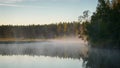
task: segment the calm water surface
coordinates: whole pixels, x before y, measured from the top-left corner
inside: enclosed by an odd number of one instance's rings
[[[120,68],[120,50],[118,49],[112,49],[94,48],[88,48],[88,47],[85,43],[78,40],[77,41],[73,39],[74,40],[53,40],[40,42],[22,43],[1,43],[0,46],[0,68]]]
[[[0,46],[0,68],[82,68],[83,66],[83,59],[82,61],[81,56],[85,56],[86,55],[85,51],[87,51],[87,49],[84,43],[79,40],[78,41],[74,40],[61,40],[63,41],[57,40],[52,40],[50,41],[37,42],[29,43],[1,43]]]
[[[34,56],[30,56],[24,55],[26,56],[17,55],[19,56],[14,55],[12,56],[0,56],[0,68],[82,68],[82,60],[74,59],[66,58],[66,59],[55,57],[50,57],[40,56],[36,56],[32,57]]]

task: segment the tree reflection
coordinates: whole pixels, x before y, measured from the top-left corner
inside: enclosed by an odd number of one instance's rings
[[[120,60],[120,50],[116,50],[112,49],[113,50],[107,49],[99,49],[91,48],[89,52],[89,54],[86,65],[86,68],[120,68],[120,64],[119,66]]]
[[[87,54],[87,47],[85,46],[82,45],[84,44],[74,43],[75,44],[68,43],[60,43],[54,44],[57,42],[41,42],[43,43],[39,42],[38,43],[34,42],[36,43],[26,43],[12,44],[14,43],[10,44],[11,43],[7,44],[0,44],[0,55],[23,55],[38,56],[42,55],[45,56],[57,57],[62,58],[69,58],[80,59],[82,56],[82,59],[86,59],[85,58]]]

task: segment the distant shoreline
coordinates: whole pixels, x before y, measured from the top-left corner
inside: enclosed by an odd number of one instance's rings
[[[47,40],[45,39],[33,39],[25,38],[27,39],[17,38],[0,38],[0,41],[36,41]]]
[[[62,41],[67,42],[71,42],[72,41],[76,42],[80,41],[78,42],[84,43],[84,41],[79,38],[75,37],[70,37],[72,38],[68,37],[70,38],[65,37],[67,38],[60,37],[62,38],[58,38],[46,39],[28,39],[14,38],[0,38],[0,44],[7,44],[11,43],[9,44],[14,43],[12,44],[17,43],[30,43],[43,42],[47,42],[54,41],[58,42],[59,41],[60,42],[64,42]]]
[[[40,42],[47,41],[47,39],[21,39],[9,38],[0,38],[0,44],[6,43],[4,44],[13,43],[27,43],[36,42]]]

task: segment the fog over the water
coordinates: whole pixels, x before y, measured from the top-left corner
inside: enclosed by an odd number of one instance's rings
[[[87,47],[84,41],[83,41],[79,39],[73,38],[69,39],[71,38],[67,39],[56,39],[46,40],[39,42],[22,43],[6,43],[8,44],[4,43],[0,44],[0,54],[3,55],[35,55],[40,56],[38,55],[49,56],[53,56],[64,57],[79,58],[82,56],[86,56],[87,55],[87,51],[88,51]]]

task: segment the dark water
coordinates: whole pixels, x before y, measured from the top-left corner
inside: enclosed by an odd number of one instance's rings
[[[102,49],[94,48],[90,48],[89,50],[88,57],[86,62],[88,62],[84,65],[86,65],[86,68],[120,68],[120,50],[118,49]]]
[[[105,49],[89,48],[84,44],[86,43],[79,41],[81,40],[61,40],[63,41],[57,40],[54,40],[50,41],[35,42],[27,43],[1,43],[0,46],[0,68],[120,68],[120,50],[116,49]]]

